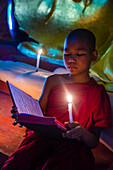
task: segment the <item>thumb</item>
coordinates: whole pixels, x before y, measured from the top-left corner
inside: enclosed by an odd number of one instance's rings
[[[76,127],[76,126],[80,126],[78,122],[71,122],[73,123],[69,123],[68,126],[71,130],[72,129]]]

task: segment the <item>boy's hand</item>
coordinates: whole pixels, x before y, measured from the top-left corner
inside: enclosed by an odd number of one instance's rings
[[[10,116],[16,120],[13,122],[13,125],[16,125],[18,123],[17,119],[18,121],[18,116],[19,114],[16,106],[13,106],[11,110],[12,116]]]
[[[71,139],[75,139],[79,141],[81,141],[82,131],[83,133],[83,127],[81,126],[80,125],[78,122],[74,122],[70,123],[68,122],[66,122],[64,123],[68,130],[64,133],[62,134],[64,138],[65,137]]]

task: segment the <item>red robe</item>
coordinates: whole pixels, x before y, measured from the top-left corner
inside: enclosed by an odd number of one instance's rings
[[[11,156],[9,158],[3,166],[2,170],[36,170],[34,169],[41,170],[64,170],[62,169],[69,170],[84,170],[82,169],[93,170],[94,168],[94,158],[90,149],[82,143],[75,140],[59,140],[49,139],[42,137],[40,137],[32,131],[30,131],[27,136],[22,143],[15,153]],[[66,95],[68,93],[72,94],[73,98],[73,115],[74,121],[78,121],[83,127],[90,131],[90,127],[112,127],[112,119],[110,101],[108,96],[103,86],[97,84],[95,80],[93,78],[86,84],[71,84],[61,85],[57,86],[52,89],[48,98],[48,104],[47,111],[44,115],[50,116],[54,116],[62,122],[69,121],[68,106]]]

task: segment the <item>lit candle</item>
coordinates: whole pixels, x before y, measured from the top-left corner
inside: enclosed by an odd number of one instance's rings
[[[73,121],[72,110],[72,97],[69,93],[67,96],[68,104],[69,118],[70,123],[74,122]]]
[[[41,48],[38,52],[37,56],[36,67],[36,72],[38,72],[39,65],[40,59],[40,54],[42,53],[42,49]]]

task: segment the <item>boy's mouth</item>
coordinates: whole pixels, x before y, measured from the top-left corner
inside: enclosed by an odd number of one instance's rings
[[[67,66],[69,67],[67,68],[72,69],[77,69],[77,66],[75,64],[71,64]]]
[[[71,66],[67,68],[70,70],[76,70],[77,68],[78,67]]]

